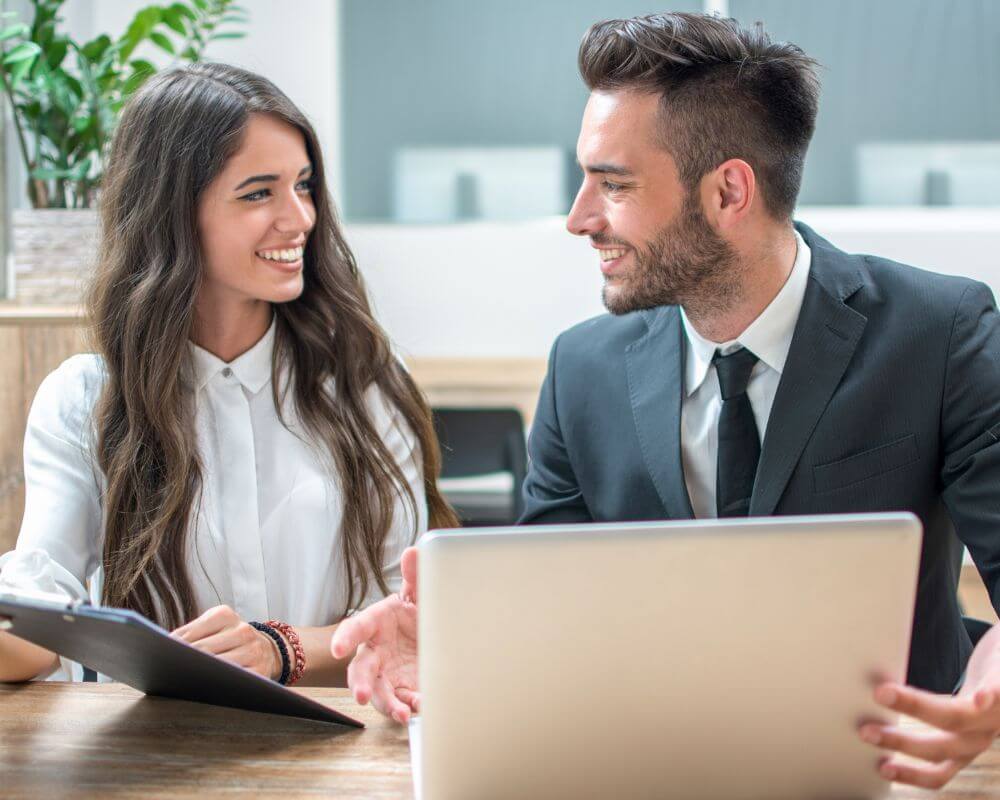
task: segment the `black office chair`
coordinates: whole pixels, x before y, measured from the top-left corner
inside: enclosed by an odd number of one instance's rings
[[[441,478],[465,478],[506,471],[513,477],[511,493],[458,490],[446,492],[446,496],[465,526],[500,525],[511,524],[520,516],[523,506],[521,491],[527,467],[524,425],[521,413],[514,408],[433,408],[435,428],[442,452]]]
[[[967,633],[972,641],[973,646],[976,646],[982,637],[991,629],[992,625],[985,621],[967,616],[963,616],[963,623]]]

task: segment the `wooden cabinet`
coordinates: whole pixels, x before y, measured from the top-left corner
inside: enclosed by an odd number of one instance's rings
[[[24,501],[22,446],[27,414],[37,388],[46,375],[71,355],[86,351],[86,329],[80,312],[76,309],[51,307],[39,308],[1,306],[0,311],[0,426],[0,553],[12,549],[20,525]]]

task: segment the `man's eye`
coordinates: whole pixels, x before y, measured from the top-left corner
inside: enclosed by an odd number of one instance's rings
[[[605,189],[611,192],[616,192],[624,190],[626,187],[623,185],[605,180],[601,183]]]

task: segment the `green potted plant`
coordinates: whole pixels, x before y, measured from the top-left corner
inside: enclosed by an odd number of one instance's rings
[[[200,61],[212,41],[245,37],[246,10],[231,0],[189,0],[141,8],[120,36],[101,34],[86,42],[77,42],[61,29],[60,11],[65,0],[32,0],[33,19],[28,24],[12,13],[5,14],[0,33],[0,82],[10,107],[18,154],[28,176],[26,191],[33,210],[14,213],[14,244],[18,300],[22,302],[73,302],[78,294],[79,277],[90,247],[96,224],[95,214],[79,212],[93,208],[98,199],[105,154],[123,104],[159,68],[150,60],[156,52],[171,65]]]

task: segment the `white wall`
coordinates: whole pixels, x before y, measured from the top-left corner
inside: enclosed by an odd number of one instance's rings
[[[604,311],[600,301],[601,278],[596,257],[587,242],[565,232],[563,217],[523,223],[481,223],[440,226],[348,225],[345,231],[368,283],[378,316],[402,352],[409,355],[471,357],[508,356],[545,357],[556,334],[573,324]],[[798,217],[843,250],[875,254],[939,272],[971,276],[983,281],[1000,294],[1000,210],[815,208],[801,209]]]
[[[212,41],[205,52],[207,60],[227,62],[258,72],[271,80],[299,106],[315,126],[327,161],[333,191],[338,196],[340,170],[339,87],[339,0],[297,0],[287,3],[276,0],[241,0],[240,4],[248,10],[251,23],[244,28],[248,35],[244,39]],[[66,28],[74,38],[85,41],[103,32],[116,38],[124,32],[137,10],[149,5],[148,0],[69,0],[64,7],[63,15]],[[171,57],[147,42],[136,54],[165,67]]]
[[[582,319],[604,312],[600,302],[601,277],[589,243],[567,234],[562,217],[521,223],[476,223],[442,226],[347,225],[347,235],[369,284],[379,317],[404,353],[427,356],[513,356],[544,357],[557,333]],[[324,147],[335,198],[340,196],[339,0],[242,0],[252,19],[246,39],[212,43],[208,56],[214,60],[231,62],[264,74],[290,96],[314,122]],[[1000,291],[1000,210],[805,208],[798,216],[845,250],[878,254],[934,270],[974,276]],[[119,35],[146,0],[68,0],[63,13],[69,31],[82,41],[102,32]],[[163,53],[154,59],[163,64],[168,57]],[[11,6],[25,6],[24,0],[13,0]],[[146,57],[159,53],[151,47]]]

